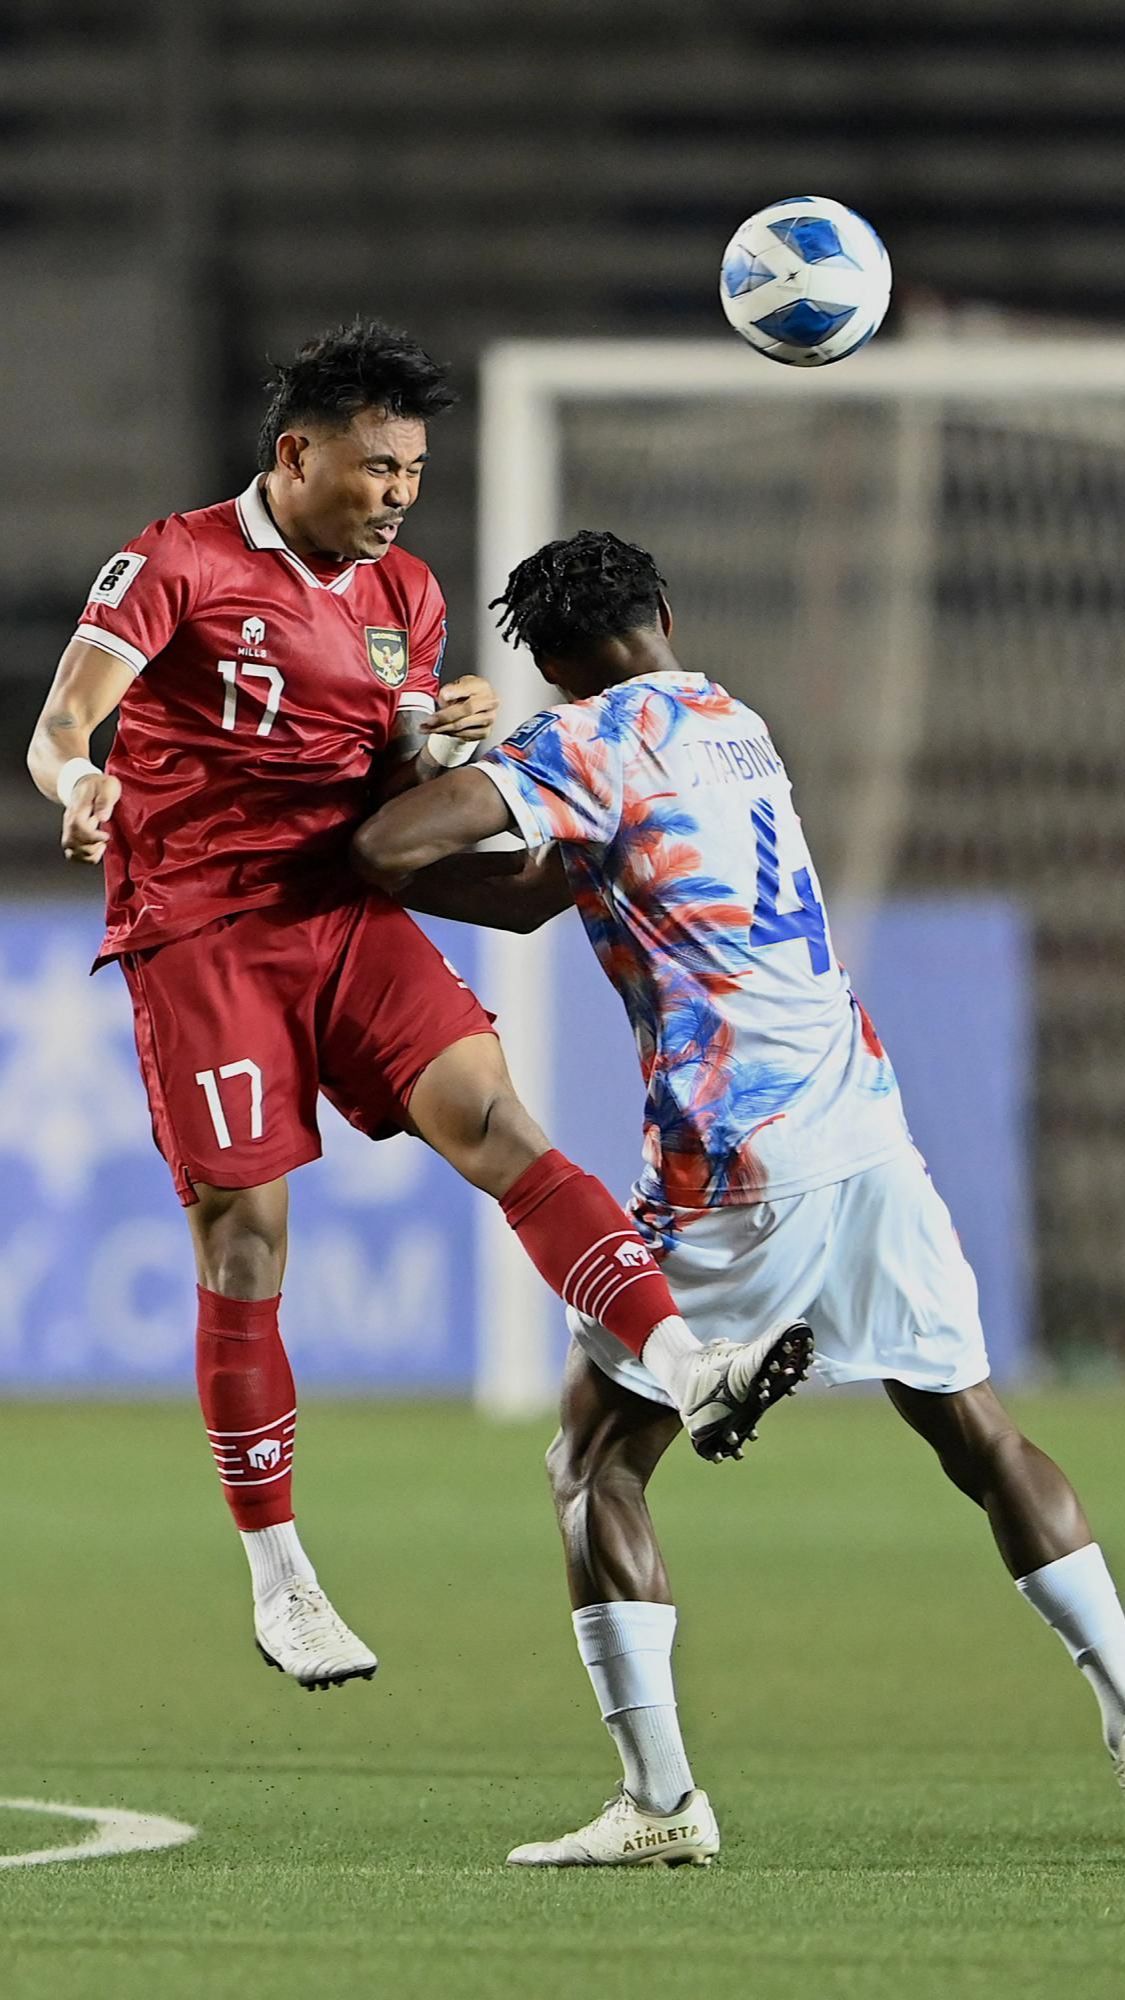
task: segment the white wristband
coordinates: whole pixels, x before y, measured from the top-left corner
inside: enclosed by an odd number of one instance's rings
[[[101,769],[86,757],[76,757],[67,761],[61,768],[56,781],[57,796],[65,809],[69,807],[76,786],[87,775],[104,776]]]
[[[469,761],[480,746],[477,742],[461,741],[448,734],[428,734],[425,740],[430,756],[439,764],[446,768],[453,768]]]

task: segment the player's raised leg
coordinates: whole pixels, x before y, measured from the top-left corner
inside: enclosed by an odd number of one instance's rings
[[[1125,1778],[1125,1617],[1110,1573],[1075,1490],[1059,1467],[1021,1432],[988,1382],[948,1395],[926,1392],[891,1381],[885,1384],[892,1403],[909,1424],[931,1444],[950,1480],[985,1511],[1001,1555],[1020,1592],[1057,1634],[1094,1691],[1101,1713],[1103,1734],[1121,1784]]]
[[[291,1501],[297,1392],[277,1321],[286,1252],[288,1197],[286,1180],[238,1191],[195,1183],[196,1202],[187,1210],[199,1277],[196,1346],[197,1383],[204,1421],[225,1497],[241,1536],[251,1570],[256,1640],[264,1659],[308,1687],[324,1687],[375,1674],[377,1659],[335,1613],[300,1542]]]
[[[577,1645],[622,1764],[622,1786],[600,1815],[577,1831],[515,1848],[508,1860],[518,1866],[563,1866],[707,1864],[719,1850],[719,1831],[707,1795],[695,1787],[680,1732],[671,1663],[676,1614],[645,1494],[649,1477],[682,1426],[675,1413],[612,1382],[572,1341],[564,1380],[560,1430],[548,1453],[548,1470],[562,1537]]]
[[[745,1345],[724,1341],[701,1345],[683,1321],[656,1261],[608,1189],[551,1145],[515,1093],[499,1043],[490,1035],[471,1035],[445,1049],[421,1072],[408,1105],[413,1129],[475,1185],[494,1196],[541,1276],[565,1303],[598,1320],[639,1359],[675,1402],[701,1456],[714,1459],[738,1455],[762,1414],[801,1380],[811,1363],[812,1339],[804,1324],[778,1324]]]

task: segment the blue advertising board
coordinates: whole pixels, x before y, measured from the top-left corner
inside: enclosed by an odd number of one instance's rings
[[[101,926],[88,905],[38,910],[13,902],[0,907],[0,1387],[41,1391],[186,1389],[193,1382],[194,1270],[188,1233],[169,1174],[155,1150],[133,1045],[131,1009],[124,982],[115,966],[88,977]],[[474,1216],[481,1198],[422,1144],[402,1136],[373,1146],[322,1101],[323,1158],[292,1177],[291,1245],[282,1312],[286,1342],[301,1386],[467,1392],[474,1374]],[[464,926],[426,926],[472,983],[477,940]]]
[[[115,967],[87,976],[100,931],[90,906],[0,904],[0,1390],[43,1393],[184,1391],[193,1383],[194,1275],[187,1230],[167,1171],[153,1147],[133,1046],[129,997]],[[910,1121],[979,1275],[985,1324],[997,1374],[1008,1380],[1026,1366],[1031,1318],[1029,1187],[1025,1118],[1031,1063],[1031,985],[1026,927],[1011,904],[986,900],[890,903],[868,922],[837,920],[837,944],[863,961],[856,983],[884,1037],[902,1081]],[[323,1158],[294,1175],[290,1260],[282,1308],[285,1336],[301,1388],[463,1394],[472,1390],[482,1335],[476,1276],[488,1203],[418,1142],[402,1137],[374,1146],[322,1104]],[[572,915],[551,927],[553,1016],[548,1116],[553,1140],[624,1196],[637,1168],[642,1090],[625,1017]],[[481,966],[481,937],[466,926],[425,925],[472,985]],[[516,992],[481,996],[502,1011],[519,1006]],[[553,1320],[556,1359],[562,1356],[560,1313]]]

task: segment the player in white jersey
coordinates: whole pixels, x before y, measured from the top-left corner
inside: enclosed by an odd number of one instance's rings
[[[516,568],[504,594],[505,628],[568,699],[534,718],[480,764],[387,805],[357,836],[360,862],[417,908],[526,931],[573,903],[632,1020],[647,1089],[643,1164],[631,1209],[694,1333],[703,1340],[759,1338],[763,1327],[805,1319],[814,1331],[817,1367],[829,1382],[882,1379],[895,1409],[934,1447],[949,1478],[984,1509],[1006,1567],[1093,1685],[1118,1777],[1125,1783],[1125,1621],[1110,1574],[1069,1481],[1014,1425],[991,1389],[974,1279],[945,1208],[909,1138],[892,1069],[832,950],[823,901],[782,765],[761,719],[704,676],[684,671],[670,647],[671,616],[652,557],[608,534],[583,533],[543,549]],[[623,1763],[623,1786],[610,1807],[577,1833],[515,1849],[509,1860],[526,1865],[616,1865],[709,1860],[719,1847],[713,1812],[692,1777],[678,1726],[670,1663],[676,1615],[645,1497],[649,1475],[680,1429],[676,1371],[688,1358],[660,1353],[665,1389],[595,1319],[573,1309],[560,1432],[548,1453],[580,1650]],[[524,836],[527,858],[461,851],[507,826]]]

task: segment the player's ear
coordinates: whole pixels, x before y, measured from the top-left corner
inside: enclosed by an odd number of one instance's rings
[[[674,622],[671,608],[667,598],[661,590],[658,594],[659,620],[665,638],[671,638]]]
[[[308,438],[300,434],[285,431],[278,437],[275,449],[275,461],[278,468],[292,479],[303,479],[302,454],[309,444]]]

